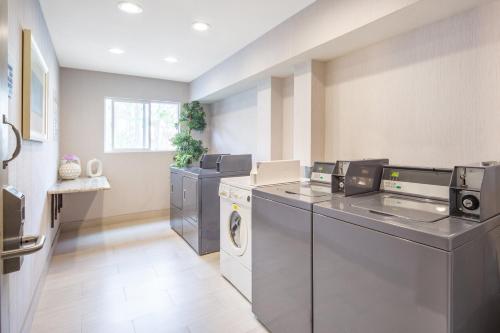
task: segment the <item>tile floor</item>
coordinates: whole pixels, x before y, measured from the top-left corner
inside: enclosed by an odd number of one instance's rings
[[[198,257],[184,241],[171,230],[166,220],[128,222],[99,228],[90,228],[63,233],[56,247],[43,288],[31,332],[71,333],[76,332],[111,333],[213,332],[250,333],[267,332],[257,321],[251,311],[251,305],[219,274],[219,254],[214,254]]]

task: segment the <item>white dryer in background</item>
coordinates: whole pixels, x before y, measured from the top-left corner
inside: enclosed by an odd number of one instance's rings
[[[222,275],[231,283],[251,302],[252,294],[251,283],[252,279],[251,270],[252,258],[251,254],[252,234],[252,189],[258,186],[300,181],[300,161],[280,161],[258,162],[256,168],[252,171],[251,176],[222,178],[219,189],[220,203],[220,270]]]
[[[219,192],[221,202],[220,209],[221,222],[220,231],[220,268],[221,274],[239,290],[251,302],[251,213],[252,209],[251,204],[251,190],[253,187],[250,183],[250,177],[241,177],[227,178],[226,181],[221,181]]]

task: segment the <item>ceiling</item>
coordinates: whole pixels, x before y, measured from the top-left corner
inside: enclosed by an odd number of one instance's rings
[[[41,4],[57,54],[61,66],[82,69],[190,82],[288,18],[316,0],[285,0],[272,0],[139,0],[145,11],[137,15],[127,14],[117,9],[118,0],[40,0]],[[190,25],[195,21],[202,21],[210,24],[211,29],[204,32],[194,31]],[[119,55],[108,53],[111,48],[121,48],[126,52]],[[178,58],[178,63],[169,63],[163,60],[166,56]]]

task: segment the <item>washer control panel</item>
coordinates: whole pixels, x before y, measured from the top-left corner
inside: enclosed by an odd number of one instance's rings
[[[219,188],[219,196],[222,198],[229,198],[230,188],[230,186],[222,183],[220,183]]]
[[[225,199],[237,204],[242,205],[250,205],[252,200],[251,197],[252,195],[250,190],[236,187],[221,183],[219,186],[219,195],[221,199]]]
[[[364,160],[337,161],[332,177],[332,185],[331,187],[332,193],[339,193],[345,195],[351,195],[369,192],[377,190],[379,185],[383,166],[389,163],[389,159],[366,159]]]
[[[313,168],[311,174],[311,181],[316,182],[331,184],[332,180],[332,175],[334,171],[336,164],[337,163],[321,162],[314,162]]]

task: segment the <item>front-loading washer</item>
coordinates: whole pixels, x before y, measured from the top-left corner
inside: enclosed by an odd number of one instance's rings
[[[220,232],[220,270],[222,275],[232,284],[251,302],[251,285],[252,281],[251,268],[251,252],[252,194],[252,188],[256,187],[250,184],[250,177],[236,177],[228,179],[222,179],[219,189],[220,203],[220,217],[221,221]]]

